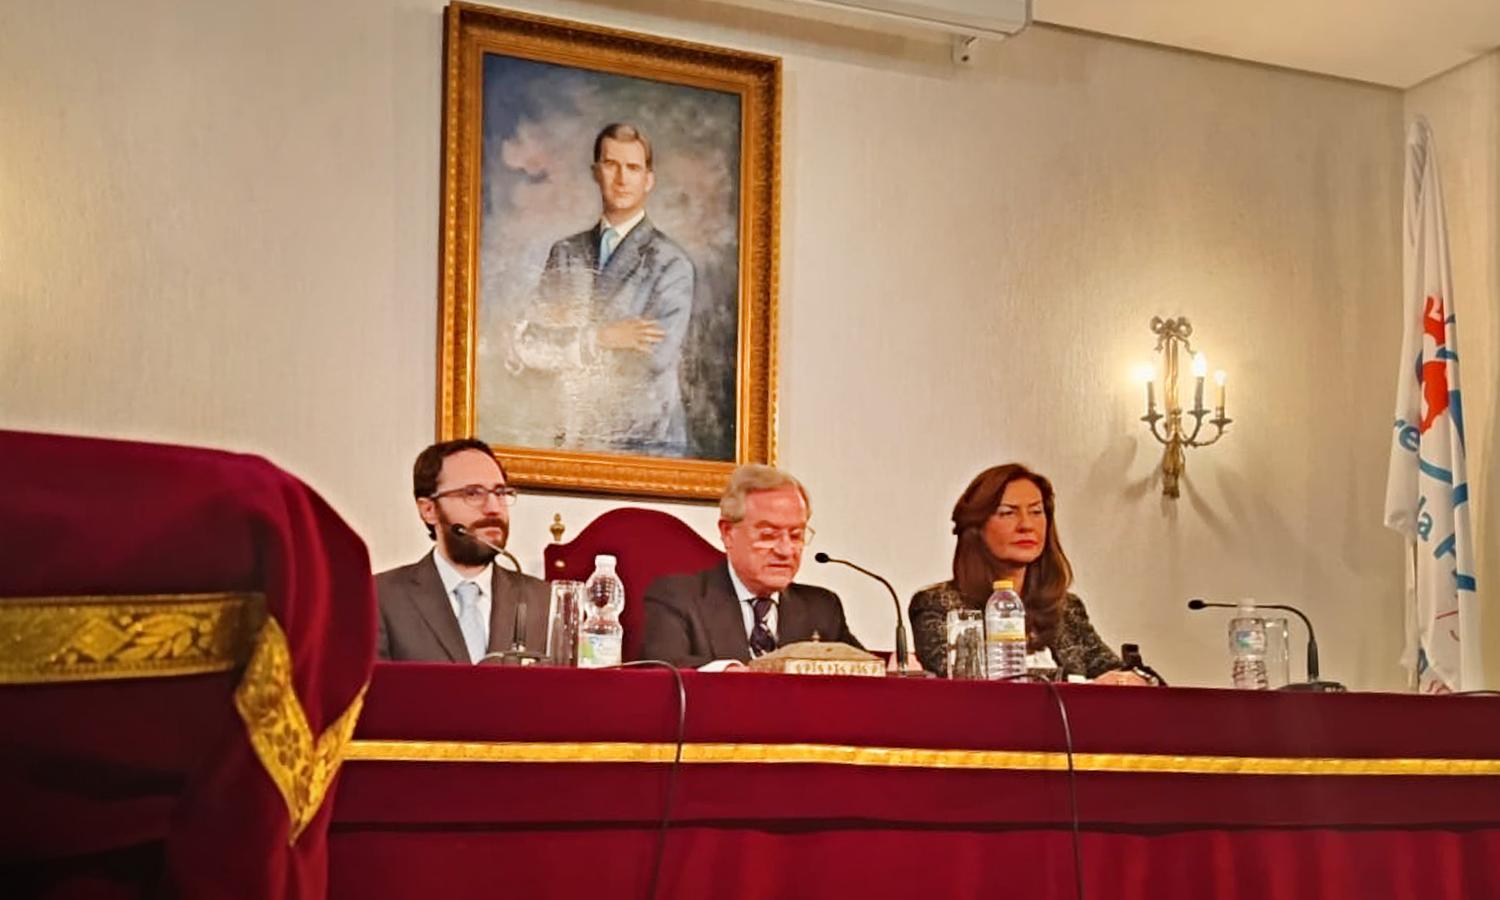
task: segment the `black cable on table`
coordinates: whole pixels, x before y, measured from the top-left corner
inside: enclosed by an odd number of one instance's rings
[[[677,733],[674,757],[667,776],[657,844],[647,896],[648,900],[656,899],[665,853],[668,833],[685,739],[687,700],[684,682],[679,668],[668,662],[660,660],[639,660],[621,664],[620,668],[643,667],[665,668],[673,674],[677,690]]]
[[[1077,900],[1085,900],[1084,878],[1082,861],[1081,840],[1072,736],[1066,705],[1053,679],[1033,677],[1029,672],[994,680],[1015,683],[1032,683],[1039,682],[1046,685],[1057,707],[1064,735],[1068,777],[1071,839],[1074,861],[1075,891]]]
[[[1074,860],[1075,890],[1077,900],[1085,900],[1084,876],[1081,847],[1081,838],[1072,735],[1065,703],[1054,681],[1048,680],[1044,682],[1056,704],[1064,733],[1066,754],[1071,824],[1071,837]]]

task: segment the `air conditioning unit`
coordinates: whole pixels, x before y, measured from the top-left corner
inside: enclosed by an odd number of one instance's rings
[[[809,17],[840,22],[870,24],[882,22],[892,25],[940,31],[955,36],[1000,39],[1019,32],[1031,24],[1032,0],[728,0],[739,5],[753,6],[785,12],[798,12]]]

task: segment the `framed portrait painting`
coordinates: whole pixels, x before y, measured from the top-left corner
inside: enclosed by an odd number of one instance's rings
[[[691,499],[715,497],[736,463],[774,462],[780,63],[775,58],[455,2],[446,11],[438,396],[439,438],[475,436],[495,446],[517,486]]]

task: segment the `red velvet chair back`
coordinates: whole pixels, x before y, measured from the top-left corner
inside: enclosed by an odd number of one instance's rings
[[[366,545],[312,489],[262,458],[207,449],[0,430],[0,460],[15,477],[0,498],[0,896],[250,898],[257,900],[320,900],[327,896],[327,838],[334,794],[316,786],[356,722],[375,654],[376,600]]]
[[[571,542],[550,544],[543,550],[547,580],[585,580],[593,573],[595,555],[608,553],[617,557],[617,570],[625,587],[626,603],[621,615],[624,632],[624,660],[637,660],[643,639],[644,615],[642,597],[647,587],[660,576],[696,572],[714,565],[724,557],[723,552],[706,541],[681,520],[667,513],[642,508],[624,507],[605,512],[590,523]]]

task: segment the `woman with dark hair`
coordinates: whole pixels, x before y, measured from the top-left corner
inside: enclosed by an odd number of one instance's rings
[[[1049,650],[1059,675],[1081,675],[1101,683],[1146,684],[1144,679],[1124,668],[1119,657],[1102,641],[1090,623],[1082,601],[1067,591],[1072,581],[1072,569],[1061,546],[1054,517],[1055,492],[1046,478],[1015,463],[988,468],[974,479],[956,503],[951,517],[956,541],[952,580],[926,587],[915,594],[909,606],[918,657],[926,670],[946,675],[946,619],[948,611],[958,609],[982,610],[996,580],[1009,579],[1021,596],[1026,610],[1028,655]]]

